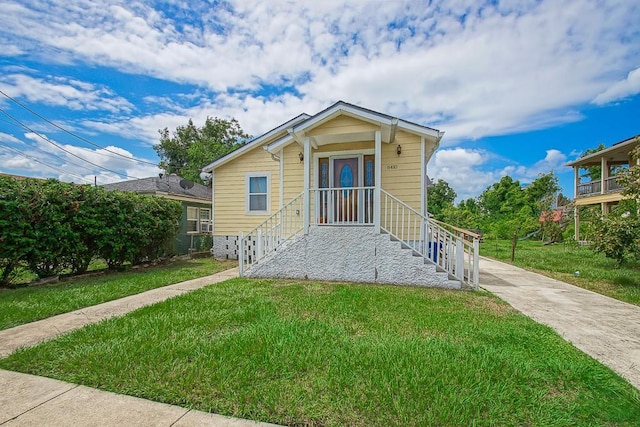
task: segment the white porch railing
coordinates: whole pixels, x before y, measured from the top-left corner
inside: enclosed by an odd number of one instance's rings
[[[381,189],[381,202],[379,207],[374,206],[374,187],[351,187],[347,188],[313,189],[309,207],[315,214],[312,221],[315,224],[356,225],[374,225],[374,209],[380,209],[380,228],[419,255],[431,261],[452,277],[477,289],[479,282],[479,235],[463,229],[457,228],[423,216],[417,211],[385,191]],[[240,276],[244,275],[245,270],[276,250],[284,243],[304,231],[304,215],[303,192],[246,235],[239,234],[239,257]]]
[[[238,255],[240,276],[243,276],[245,269],[257,263],[267,255],[277,250],[277,248],[303,230],[303,194],[302,192],[282,208],[250,232],[245,235],[240,232],[239,236]]]
[[[311,189],[311,199],[314,203],[313,210],[314,214],[311,221],[314,224],[347,225],[373,225],[374,221],[374,187],[344,187],[342,188],[327,188]]]
[[[453,277],[478,289],[479,281],[479,235],[466,230],[454,227],[426,217],[385,191],[381,189],[380,224],[381,230],[385,231],[418,254],[430,260]]]

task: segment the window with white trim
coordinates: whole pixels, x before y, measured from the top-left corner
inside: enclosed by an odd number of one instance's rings
[[[211,218],[211,208],[203,208],[187,206],[187,233],[206,233],[210,232],[212,223]]]
[[[251,214],[268,214],[270,210],[270,196],[269,192],[270,184],[270,173],[250,173],[246,175],[246,213]]]

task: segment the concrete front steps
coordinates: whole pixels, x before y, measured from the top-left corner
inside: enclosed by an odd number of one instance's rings
[[[389,235],[375,234],[373,226],[311,226],[308,235],[300,235],[282,245],[275,251],[245,270],[245,277],[284,278],[393,284],[400,285],[412,285],[456,289],[462,289],[461,283],[456,280],[451,280],[446,272],[437,271],[436,265],[420,256],[414,256],[412,248],[404,248],[400,241],[392,241]]]

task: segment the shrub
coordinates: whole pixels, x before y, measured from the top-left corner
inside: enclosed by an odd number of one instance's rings
[[[60,182],[56,180],[45,181],[28,179],[18,181],[9,177],[0,177],[0,285],[5,286],[10,283],[18,265],[25,262],[29,269],[40,277],[52,276],[67,271],[78,273],[86,271],[91,260],[97,256],[103,257],[110,268],[117,268],[128,262],[133,264],[162,256],[177,234],[182,210],[179,202],[155,197],[122,192],[108,192],[101,188]]]
[[[638,217],[633,215],[627,217],[612,215],[596,220],[594,226],[595,230],[595,238],[591,246],[594,251],[604,253],[606,257],[615,259],[619,265],[623,264],[626,259],[630,256],[640,259],[640,221]]]

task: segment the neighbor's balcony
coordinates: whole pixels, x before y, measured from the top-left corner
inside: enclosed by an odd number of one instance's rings
[[[615,176],[601,180],[578,184],[576,195],[577,198],[593,196],[596,195],[621,192],[624,188],[617,180]],[[604,191],[601,190],[604,183]]]

